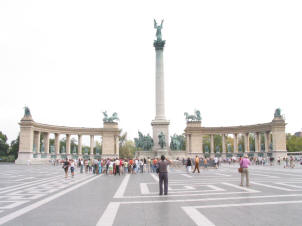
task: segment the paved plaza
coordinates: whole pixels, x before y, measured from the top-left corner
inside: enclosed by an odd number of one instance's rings
[[[82,226],[99,225],[218,225],[301,225],[300,209],[302,208],[302,168],[285,169],[280,166],[254,166],[250,168],[251,187],[240,186],[240,176],[237,170],[237,164],[233,166],[224,165],[219,169],[201,170],[200,174],[186,174],[184,167],[170,168],[169,179],[169,196],[158,196],[158,178],[156,174],[148,173],[133,175],[113,176],[85,174],[80,174],[76,170],[76,177],[65,179],[63,169],[59,166],[30,166],[6,164],[0,164],[0,225],[19,226],[54,226],[77,225]]]

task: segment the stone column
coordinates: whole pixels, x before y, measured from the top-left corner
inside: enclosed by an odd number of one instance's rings
[[[33,146],[34,132],[34,128],[33,121],[31,117],[32,116],[24,116],[19,124],[20,126],[20,139],[19,146],[18,159],[14,162],[17,164],[28,164],[33,158]]]
[[[69,155],[70,155],[70,151],[71,153],[70,148],[71,150],[70,145],[70,134],[66,134],[66,154]]]
[[[245,133],[244,136],[245,151],[244,149],[245,152],[250,152],[249,143],[249,133]]]
[[[238,153],[238,134],[234,134],[234,153]]]
[[[265,152],[267,153],[269,150],[269,144],[268,139],[269,141],[268,133],[266,132],[264,133],[265,143]]]
[[[165,135],[166,147],[162,149],[164,150],[168,150],[169,148],[169,124],[170,122],[166,119],[165,112],[165,100],[164,71],[163,52],[165,43],[166,42],[162,40],[161,40],[154,41],[154,45],[156,53],[156,68],[155,81],[156,79],[155,88],[156,110],[156,114],[155,118],[151,123],[153,130],[153,137],[154,143],[153,150],[161,150],[161,148],[159,144],[158,143],[158,136],[161,132]]]
[[[282,158],[286,156],[287,156],[286,143],[286,137],[285,128],[286,124],[284,118],[280,116],[275,116],[272,122],[272,134],[273,150],[273,154],[275,158],[279,158],[278,157]]]
[[[165,120],[165,104],[164,75],[164,70],[163,55],[163,51],[164,45],[162,46],[158,45],[154,45],[156,52],[156,115],[155,120]]]
[[[260,151],[259,146],[260,142],[259,141],[259,132],[256,132],[255,135],[255,152],[259,152]]]
[[[60,154],[60,141],[59,136],[61,135],[59,133],[55,133],[55,154],[58,155]]]
[[[91,155],[93,159],[94,151],[94,135],[90,135],[90,157]]]
[[[215,151],[214,148],[215,150],[214,145],[214,136],[212,133],[210,136],[210,153],[215,153]]]
[[[222,134],[222,153],[226,153],[226,149],[225,138],[225,134]]]
[[[270,152],[271,151],[270,147],[271,143],[271,132],[269,131],[267,132],[268,144],[268,151]]]
[[[40,153],[40,142],[41,132],[40,131],[36,131],[34,137],[35,135],[34,140],[34,146],[35,144],[37,154]]]
[[[191,134],[187,134],[186,139],[186,149],[187,153],[191,153]]]
[[[45,154],[49,154],[49,133],[47,132],[45,133],[44,134],[44,141],[45,147],[44,145],[45,150]]]
[[[78,137],[78,155],[82,155],[82,135],[79,134]]]

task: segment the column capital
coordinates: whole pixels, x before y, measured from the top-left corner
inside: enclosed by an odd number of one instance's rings
[[[165,45],[165,40],[154,40],[153,46],[154,46],[156,50],[163,50]]]

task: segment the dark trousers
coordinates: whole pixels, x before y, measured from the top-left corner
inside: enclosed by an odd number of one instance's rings
[[[160,171],[159,176],[159,185],[160,195],[162,195],[163,193],[163,181],[164,183],[164,193],[166,196],[168,193],[168,173],[161,173]]]
[[[120,175],[119,165],[116,165],[116,168],[115,175],[118,174]]]

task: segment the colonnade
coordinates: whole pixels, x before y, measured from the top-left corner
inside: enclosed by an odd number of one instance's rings
[[[268,123],[243,126],[225,127],[202,127],[200,121],[194,122],[187,122],[187,126],[185,130],[186,136],[186,150],[187,154],[204,154],[208,156],[222,155],[223,157],[230,156],[240,156],[245,153],[251,156],[265,156],[284,157],[286,154],[286,139],[285,128],[286,124],[282,116],[275,116],[272,122]],[[217,135],[221,136],[222,150],[216,151],[213,137]],[[232,151],[228,150],[226,143],[227,138],[230,133],[233,137],[233,147]],[[210,148],[207,153],[203,146],[203,138],[207,136],[210,138]],[[254,150],[250,150],[250,135],[253,134],[255,141]],[[239,137],[243,136],[243,147],[239,146]],[[264,137],[263,143],[261,137]]]
[[[88,154],[84,149],[84,154],[83,151],[82,139],[84,135],[81,134],[66,134],[54,133],[54,137],[55,135],[53,150],[52,149],[50,145],[50,134],[52,134],[48,132],[34,131],[33,150],[34,157],[41,155],[41,157],[46,156],[46,154],[50,154],[52,156],[56,156],[54,157],[59,159],[60,155],[64,155],[68,156],[71,155],[75,156],[88,155]],[[100,155],[100,150],[94,150],[95,146],[95,135],[88,135],[90,138],[89,155],[93,157],[95,155]],[[77,137],[77,149],[75,153],[73,148],[72,150],[71,148],[71,137],[72,135],[76,135]],[[65,134],[66,138],[66,143],[64,147],[64,151],[60,150],[60,136]],[[118,154],[116,149],[114,148],[113,154],[115,155]],[[41,146],[41,134],[43,137],[42,143],[43,145],[43,149]]]
[[[120,130],[117,123],[113,122],[104,123],[104,128],[93,128],[73,127],[57,126],[38,123],[33,121],[32,117],[29,115],[23,117],[20,123],[20,139],[18,159],[16,161],[17,164],[24,164],[30,161],[33,163],[40,163],[51,159],[74,158],[115,157],[119,156],[119,138]],[[98,153],[94,154],[95,142],[95,136],[102,136],[102,153],[100,156]],[[82,149],[83,145],[83,136],[90,136],[90,144],[88,152],[83,153]],[[77,136],[77,149],[75,154],[71,148],[71,136],[75,135]],[[63,149],[66,151],[60,151],[60,135],[66,135],[66,144]],[[54,133],[54,145],[50,147],[50,135]],[[43,137],[42,142],[41,142],[41,136]],[[41,147],[41,143],[42,143],[43,147]]]

